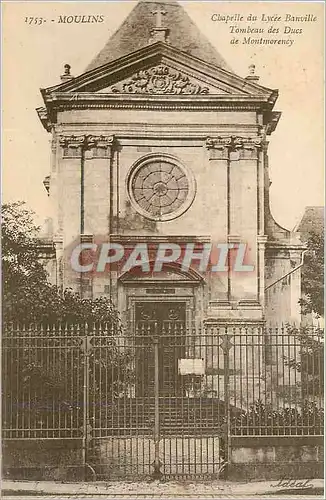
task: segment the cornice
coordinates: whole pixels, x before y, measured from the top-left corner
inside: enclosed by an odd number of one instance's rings
[[[235,93],[233,94],[209,94],[179,95],[143,94],[107,93],[77,92],[65,93],[67,92],[53,92],[48,98],[48,103],[69,103],[74,106],[80,103],[112,103],[124,102],[131,103],[143,102],[166,103],[170,102],[177,103],[201,103],[205,104],[214,103],[250,103],[263,105],[264,104],[269,104],[269,100],[267,96],[261,95],[244,95]]]
[[[119,130],[121,131],[120,136],[129,137],[137,136],[135,137],[142,137],[141,133],[144,127],[144,123],[142,121],[130,123],[115,121],[114,124],[110,124],[106,121],[84,121],[72,122],[61,120],[56,129],[57,132],[70,130],[73,134],[75,129],[81,130],[84,126],[92,133],[97,134],[98,131],[102,133],[104,129],[108,135],[114,131]],[[219,132],[223,131],[227,132],[228,130],[232,131],[236,128],[234,123],[220,123],[215,125],[209,124],[203,124],[189,123],[185,124],[181,123],[173,123],[173,129],[179,129],[181,134],[186,129],[201,134],[207,139],[208,131],[217,130],[212,137],[220,135]],[[235,125],[238,133],[242,131],[245,133],[250,132],[253,134],[257,131],[262,129],[259,125],[250,123],[243,123]],[[171,124],[146,123],[146,128],[147,128],[156,132],[171,132]],[[144,132],[144,137],[146,137],[148,133]]]
[[[55,93],[51,95],[48,103],[49,115],[54,124],[56,121],[56,113],[61,111],[91,109],[143,110],[158,111],[249,111],[258,112],[269,106],[267,100],[260,97],[232,95],[184,95],[180,96],[172,95],[152,95],[100,94],[94,94],[82,93],[70,95],[65,93]]]
[[[281,117],[282,113],[278,111],[274,111],[268,110],[268,111],[264,113],[264,124],[266,127],[266,134],[269,135],[273,132],[274,132],[276,128]]]
[[[40,107],[35,109],[43,126],[47,132],[50,132],[51,130],[52,125],[50,120],[49,119],[48,112],[46,108],[44,107]]]

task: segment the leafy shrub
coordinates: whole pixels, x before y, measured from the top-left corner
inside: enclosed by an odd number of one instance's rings
[[[324,422],[324,412],[323,408],[318,407],[316,403],[307,401],[301,407],[286,407],[274,409],[258,400],[246,411],[243,411],[239,416],[231,418],[231,434],[244,436],[249,435],[316,435],[323,434]]]

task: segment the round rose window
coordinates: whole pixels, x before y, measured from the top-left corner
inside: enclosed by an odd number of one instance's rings
[[[143,161],[133,170],[129,178],[128,189],[131,200],[136,209],[146,217],[159,221],[170,220],[180,215],[189,207],[193,200],[194,194],[193,180],[183,166],[170,158],[157,158]]]

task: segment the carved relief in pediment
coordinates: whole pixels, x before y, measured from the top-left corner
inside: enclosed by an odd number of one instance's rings
[[[164,65],[160,65],[148,69],[139,71],[129,79],[115,85],[110,88],[110,92],[117,93],[144,94],[208,94],[210,89],[206,86],[203,86],[192,80],[187,76],[176,70],[170,68]]]

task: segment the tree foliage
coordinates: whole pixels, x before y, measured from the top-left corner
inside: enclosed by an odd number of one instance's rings
[[[319,317],[324,315],[324,242],[323,235],[313,232],[310,235],[306,244],[308,250],[305,256],[304,263],[302,270],[302,290],[304,294],[303,298],[300,301],[303,313],[316,313]]]
[[[105,322],[114,323],[119,330],[120,324],[117,312],[108,297],[101,297],[94,299],[82,298],[69,288],[60,294],[57,287],[49,283],[46,270],[39,258],[39,229],[34,222],[34,214],[26,208],[24,202],[7,203],[2,206],[2,263],[3,317],[5,322],[12,321],[27,324],[40,322],[52,324],[56,322],[78,323],[89,322]]]
[[[61,294],[57,287],[49,283],[46,270],[39,258],[39,228],[35,225],[32,212],[28,210],[23,202],[3,204],[2,215],[3,317],[4,321],[3,344],[4,349],[3,368],[6,375],[3,385],[3,429],[24,429],[28,427],[39,428],[48,436],[46,429],[53,428],[55,436],[62,435],[62,429],[80,435],[80,426],[84,420],[86,408],[85,397],[85,376],[89,378],[87,389],[89,405],[95,408],[99,405],[104,408],[126,388],[134,376],[128,346],[120,345],[122,328],[118,313],[108,296],[94,299],[84,299],[68,288]],[[89,364],[87,369],[86,358]]]
[[[300,345],[300,355],[294,358],[286,357],[284,362],[291,368],[301,374],[300,380],[300,384],[302,391],[302,396],[305,398],[313,397],[317,400],[321,400],[324,390],[324,329],[305,326],[298,327],[293,325],[287,325],[287,334],[296,338]]]

